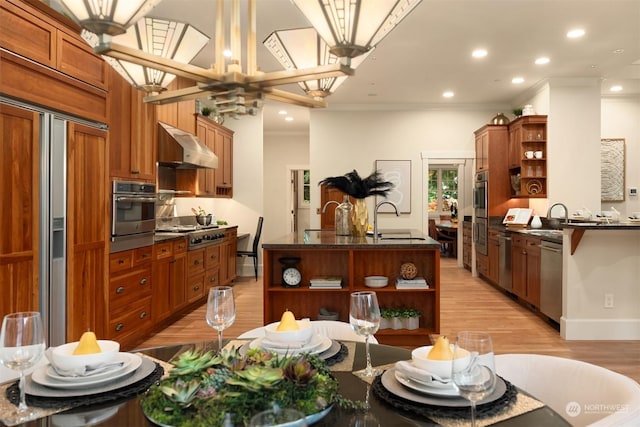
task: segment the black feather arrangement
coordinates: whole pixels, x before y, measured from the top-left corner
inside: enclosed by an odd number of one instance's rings
[[[330,187],[338,189],[347,194],[357,199],[362,199],[374,195],[386,196],[388,192],[394,188],[394,184],[388,181],[384,181],[380,172],[376,171],[364,179],[360,177],[356,170],[354,170],[342,176],[332,177],[328,177],[320,181],[318,185],[324,184]]]

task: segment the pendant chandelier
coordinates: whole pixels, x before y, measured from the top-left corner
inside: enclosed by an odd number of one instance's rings
[[[161,0],[59,0],[69,15],[85,30],[96,35],[89,37],[95,53],[101,55],[133,85],[150,93],[144,100],[149,103],[163,104],[195,99],[211,99],[228,110],[235,103],[238,107],[236,112],[249,111],[265,98],[312,108],[327,106],[322,97],[331,92],[349,76],[354,75],[354,70],[364,59],[352,59],[371,51],[421,0],[292,0],[309,20],[324,42],[316,37],[318,58],[325,57],[326,61],[319,60],[307,67],[297,58],[291,57],[289,61],[297,66],[285,66],[286,70],[271,72],[259,72],[256,61],[256,0],[247,0],[246,45],[246,68],[241,61],[241,49],[240,0],[231,0],[230,22],[224,22],[224,0],[216,0],[215,45],[215,64],[210,68],[202,68],[187,63],[200,51],[205,35],[189,25],[166,20],[155,19],[157,24],[176,35],[183,34],[181,39],[170,37],[170,44],[160,47],[145,42],[144,38],[156,33],[152,17],[137,23]],[[195,81],[195,86],[158,93],[176,75]],[[309,96],[290,93],[276,87],[293,83],[299,83]],[[227,27],[231,49],[237,56],[227,63],[223,55]],[[333,57],[320,51],[326,50],[325,43]],[[186,44],[190,55],[181,53]],[[147,25],[151,18],[151,30]]]

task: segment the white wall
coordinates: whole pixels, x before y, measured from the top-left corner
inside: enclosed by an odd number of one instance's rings
[[[411,213],[399,216],[387,215],[379,219],[380,228],[400,228],[427,229],[422,223],[422,172],[421,153],[427,151],[475,151],[474,131],[489,122],[497,112],[495,108],[485,108],[449,110],[440,109],[404,111],[347,111],[315,110],[311,111],[310,136],[310,155],[312,178],[314,184],[325,177],[342,175],[354,169],[364,178],[375,170],[375,160],[411,160]],[[318,186],[313,184],[311,189],[312,211],[319,207],[320,199]],[[375,198],[370,196],[367,200],[371,224]],[[311,215],[311,227],[319,227],[319,216]]]
[[[291,169],[309,169],[309,137],[307,133],[280,134],[265,134],[264,141],[264,184],[266,204],[264,208],[265,220],[264,241],[268,241],[290,233],[290,209],[292,205],[290,198],[290,189]],[[313,183],[314,178],[312,173],[311,178]]]
[[[625,177],[625,202],[607,203],[602,205],[602,210],[609,210],[612,205],[626,216],[634,212],[640,212],[640,201],[638,196],[630,197],[628,193],[628,187],[640,188],[640,167],[639,163],[640,155],[640,96],[621,98],[602,98],[602,121],[601,138],[625,138],[625,156],[626,160]]]

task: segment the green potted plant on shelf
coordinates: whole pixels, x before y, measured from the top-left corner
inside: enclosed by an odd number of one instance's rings
[[[201,112],[202,115],[206,117],[208,117],[210,116],[212,112],[211,108],[204,106],[206,107],[202,107]]]
[[[401,316],[403,319],[403,327],[409,330],[414,330],[419,328],[419,318],[422,314],[421,311],[414,308],[406,308],[401,311]]]
[[[379,329],[387,329],[391,328],[391,320],[393,316],[393,310],[385,308],[381,308],[380,310],[381,314],[380,324]]]

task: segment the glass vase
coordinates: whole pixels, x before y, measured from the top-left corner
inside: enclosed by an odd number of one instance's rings
[[[365,237],[368,227],[368,209],[364,199],[356,199],[354,204],[351,217],[352,227],[352,235],[358,237]]]
[[[353,205],[349,200],[349,196],[345,194],[343,201],[335,210],[335,223],[336,235],[343,236],[350,236],[352,232],[352,218],[351,220],[352,215]]]

